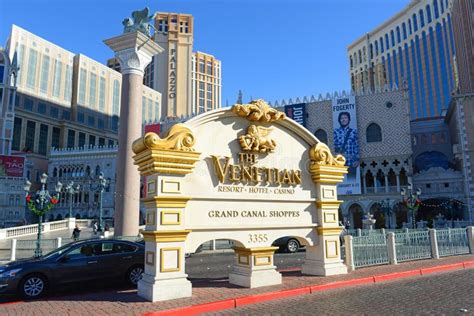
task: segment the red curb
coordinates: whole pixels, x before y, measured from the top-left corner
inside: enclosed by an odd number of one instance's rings
[[[474,267],[474,261],[466,261],[468,262],[463,262],[464,268],[470,267]]]
[[[374,281],[375,283],[384,281],[402,278],[413,276],[419,276],[421,275],[421,271],[419,270],[409,270],[411,271],[406,271],[388,274],[376,276],[374,276]]]
[[[422,275],[434,273],[434,272],[447,271],[455,269],[459,269],[459,268],[463,269],[464,267],[464,263],[462,262],[460,263],[453,264],[438,266],[437,267],[425,268],[420,270],[421,274]]]
[[[150,316],[181,315],[194,315],[211,312],[217,311],[219,310],[235,308],[235,299],[228,299],[226,300],[196,305],[180,308],[175,309],[156,312],[150,312],[141,315],[143,316]]]
[[[285,297],[298,296],[296,295],[310,294],[311,292],[309,287],[302,287],[304,288],[299,288],[287,290],[278,291],[259,294],[242,297],[235,299],[235,306],[237,307],[245,305],[257,303],[259,302],[272,300]]]
[[[9,305],[13,304],[24,303],[24,301],[14,301],[12,302],[8,302],[0,303],[0,307],[2,305]]]
[[[374,283],[375,282],[374,277],[369,277],[365,278],[362,278],[344,281],[335,282],[331,283],[313,286],[310,286],[311,293],[314,293],[320,291],[331,289],[339,288],[349,286]]]

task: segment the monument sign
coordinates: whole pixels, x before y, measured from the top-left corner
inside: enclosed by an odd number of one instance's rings
[[[280,237],[291,236],[306,246],[306,258],[301,273],[315,275],[327,275],[348,273],[340,258],[338,207],[341,202],[337,198],[336,184],[342,181],[347,170],[343,156],[333,157],[328,147],[319,141],[305,128],[261,100],[242,105],[238,104],[230,109],[220,109],[202,114],[183,124],[175,124],[164,139],[153,133],[148,133],[133,143],[134,159],[140,173],[147,178],[147,195],[143,200],[146,206],[146,229],[144,235],[146,243],[144,276],[137,287],[139,295],[151,301],[156,301],[191,296],[192,284],[186,279],[184,253],[195,251],[204,242],[215,239],[229,239],[234,241],[235,259],[229,278],[230,283],[250,288],[281,283],[281,274],[275,270],[273,255],[277,247],[272,247],[272,243]]]

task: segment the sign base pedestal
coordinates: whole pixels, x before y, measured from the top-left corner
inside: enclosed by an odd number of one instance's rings
[[[341,262],[343,261],[337,262],[330,262],[330,263],[322,261],[314,260],[310,260],[306,259],[302,267],[302,274],[312,275],[325,276],[344,274],[348,274],[347,267]]]
[[[154,280],[152,276],[144,274],[143,279],[139,281],[138,286],[138,295],[143,298],[149,301],[153,302],[179,298],[190,297],[192,296],[192,285],[190,281],[185,278],[170,279],[160,280]]]
[[[276,271],[274,266],[264,270],[257,270],[251,271],[250,269],[237,266],[234,266],[232,270],[229,275],[229,283],[249,288],[253,288],[260,287],[264,286],[277,285],[282,283],[282,277],[280,273]]]

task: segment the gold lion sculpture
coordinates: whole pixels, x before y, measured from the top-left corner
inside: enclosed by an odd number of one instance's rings
[[[242,150],[247,151],[260,152],[262,153],[271,152],[275,151],[276,143],[272,138],[267,137],[273,129],[260,126],[250,125],[247,130],[247,134],[239,136],[239,140]]]

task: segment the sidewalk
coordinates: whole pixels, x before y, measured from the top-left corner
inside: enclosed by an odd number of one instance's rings
[[[232,308],[238,305],[251,304],[260,301],[295,295],[303,295],[316,291],[327,290],[338,287],[353,286],[378,282],[384,282],[390,280],[445,271],[455,269],[474,268],[474,254],[442,258],[438,260],[423,260],[404,263],[397,265],[387,265],[358,269],[348,274],[324,277],[302,275],[299,269],[292,269],[288,271],[282,271],[284,282],[280,285],[251,289],[243,288],[229,284],[227,279],[212,279],[193,281],[193,297],[153,303],[144,300],[137,296],[136,290],[108,290],[100,292],[52,296],[39,301],[0,304],[1,315],[92,315],[141,315],[168,310],[167,314],[171,314],[169,310],[182,308],[200,304],[206,304],[201,307],[184,310],[175,310],[175,315],[190,315],[199,312],[207,312],[224,308]],[[290,292],[284,290],[296,289]],[[217,302],[211,305],[206,303]]]

